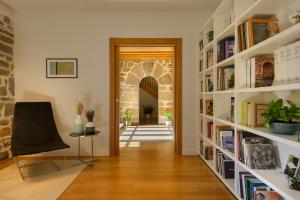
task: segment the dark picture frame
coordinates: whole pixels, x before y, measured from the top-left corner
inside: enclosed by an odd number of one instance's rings
[[[76,58],[47,58],[46,61],[46,78],[78,78],[78,59]]]

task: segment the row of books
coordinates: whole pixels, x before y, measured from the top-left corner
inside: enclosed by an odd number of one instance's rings
[[[214,59],[213,54],[213,50],[210,50],[206,52],[206,59],[207,57],[206,62],[206,68],[209,68],[213,66],[213,57]]]
[[[264,118],[262,115],[267,109],[268,108],[268,104],[266,103],[259,103],[243,101],[241,105],[241,124],[247,126],[253,126],[251,127],[258,126],[264,126]]]
[[[207,137],[210,139],[212,139],[212,136],[214,127],[212,126],[214,126],[212,121],[208,121],[207,124]]]
[[[274,78],[274,57],[272,56],[267,56],[263,55],[265,56],[256,56],[252,58],[244,60],[243,62],[244,68],[242,80],[245,82],[243,84],[245,88],[265,87],[270,86],[272,85]]]
[[[206,92],[212,92],[213,90],[213,83],[212,74],[206,74],[205,77],[205,88]]]
[[[217,149],[216,152],[216,169],[219,174],[225,179],[234,179],[235,171],[235,164],[233,160],[232,160]]]
[[[234,45],[235,39],[234,41],[234,36],[230,36],[230,37],[225,38],[219,41],[218,40],[217,47],[217,62],[220,62],[234,55]]]
[[[272,19],[249,19],[241,23],[238,27],[238,36],[239,50],[242,51],[251,47],[261,42],[278,33],[279,33],[279,30],[278,25],[276,21]],[[272,28],[270,28],[270,25],[272,25]]]
[[[203,140],[201,138],[200,143],[200,155],[203,156]]]
[[[203,99],[200,99],[200,113],[203,113]]]
[[[235,83],[235,70],[234,66],[227,66],[223,67],[219,67],[217,70],[217,85],[218,91],[220,91],[234,89]]]
[[[202,51],[204,47],[203,39],[199,41],[199,50]]]
[[[206,146],[204,152],[204,156],[205,160],[211,160],[212,162],[213,158],[213,147],[211,146]]]
[[[205,100],[205,111],[206,115],[208,115],[213,116],[213,100]]]
[[[232,127],[225,125],[216,125],[215,127],[214,125],[216,144],[222,148],[229,151],[229,152],[234,153],[234,130]]]
[[[201,58],[199,61],[199,72],[202,72],[203,70],[203,60]]]
[[[285,82],[293,82],[298,80],[299,82],[300,78],[300,73],[299,66],[298,66],[300,62],[300,41],[298,41],[293,43],[275,50],[274,54],[275,70],[275,78],[274,82],[278,83]]]
[[[239,173],[240,193],[241,198],[245,200],[278,200],[280,199],[280,195],[276,192],[272,190],[269,186],[262,182],[250,173],[246,171],[240,171]]]
[[[248,132],[242,131],[238,131],[238,145],[237,143],[238,151],[238,156],[239,160],[245,164],[245,165],[251,169],[257,169],[261,170],[266,169],[275,169],[276,167],[276,163],[273,145],[271,143],[268,139],[256,135]]]

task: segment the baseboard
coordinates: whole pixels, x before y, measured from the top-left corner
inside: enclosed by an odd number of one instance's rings
[[[197,155],[197,153],[196,149],[184,149],[182,153],[184,155]]]

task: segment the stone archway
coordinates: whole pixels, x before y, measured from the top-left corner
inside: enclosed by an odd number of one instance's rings
[[[151,76],[147,76],[140,81],[139,88],[139,123],[140,125],[151,124],[158,124],[158,84],[157,80],[153,77]]]
[[[158,120],[159,124],[163,124],[165,120],[165,111],[173,111],[173,73],[174,59],[150,59],[148,60],[121,60],[120,63],[120,116],[123,116],[123,113],[128,110],[132,111],[132,124],[139,124],[139,84],[142,79],[148,76],[155,78],[158,83]]]

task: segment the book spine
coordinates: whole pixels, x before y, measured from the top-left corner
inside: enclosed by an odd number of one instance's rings
[[[250,63],[250,88],[255,88],[256,76],[256,58],[254,57],[255,58],[251,58]]]

